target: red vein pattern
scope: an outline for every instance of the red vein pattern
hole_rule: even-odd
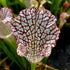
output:
[[[6,22],[11,21],[12,16],[13,18],[12,10],[6,7],[2,7],[4,8],[1,8],[0,13],[0,20],[4,23],[8,23]]]
[[[9,27],[10,24],[9,23],[13,17],[12,10],[6,7],[2,7],[4,8],[1,8],[0,13],[0,38],[4,39],[10,37],[12,35],[10,25]]]
[[[14,34],[18,37],[17,42],[18,47],[17,50],[18,55],[23,56],[25,56],[30,62],[35,63],[36,63],[42,60],[43,57],[48,57],[51,53],[51,47],[54,47],[55,45],[55,40],[57,40],[60,32],[59,29],[58,27],[57,29],[56,22],[55,24],[56,20],[55,16],[51,14],[51,12],[45,9],[44,10],[40,10],[40,9],[36,7],[37,8],[26,9],[21,11],[17,18],[12,19],[11,24],[11,28]]]

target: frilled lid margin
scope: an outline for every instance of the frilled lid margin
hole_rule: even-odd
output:
[[[54,47],[55,45],[55,39],[56,41],[59,37],[59,33],[60,33],[58,26],[57,28],[55,21],[56,23],[56,19],[55,16],[51,14],[51,12],[45,9],[43,10],[38,9],[40,8],[34,7],[36,8],[27,9],[20,11],[20,12],[17,18],[12,19],[11,24],[11,28],[15,36],[16,34],[17,38],[17,44],[18,46],[17,51],[18,55],[26,57],[30,62],[35,63],[39,62],[40,61],[45,57],[48,57],[51,53],[51,47]]]

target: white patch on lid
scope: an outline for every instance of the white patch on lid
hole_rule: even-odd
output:
[[[16,19],[15,20],[16,22],[20,23],[20,21]]]
[[[27,35],[29,35],[29,32],[27,32]]]
[[[16,31],[20,34],[22,32],[18,31]]]
[[[19,26],[19,24],[17,23],[13,23],[13,25]]]
[[[42,15],[39,15],[39,19],[42,19]]]
[[[23,36],[21,35],[17,35],[21,38],[23,38]]]
[[[21,12],[20,16],[24,17],[26,16],[22,13]]]
[[[50,30],[49,29],[45,29],[44,32],[45,33],[49,34]]]
[[[50,36],[48,36],[50,35],[46,36],[46,39],[49,40]]]
[[[42,16],[45,17],[47,16],[47,13],[46,13]]]
[[[32,13],[32,16],[35,16],[35,13]]]
[[[47,26],[47,28],[53,25],[51,24],[54,24],[54,22],[49,22]]]
[[[40,29],[38,29],[37,32],[40,33]]]
[[[21,26],[22,25],[19,25],[19,29]]]
[[[54,43],[55,43],[55,40],[52,40],[49,42]]]
[[[43,10],[39,12],[41,13],[39,14],[43,14]]]
[[[16,35],[18,35],[18,32],[15,32]]]
[[[35,16],[32,16],[33,19],[35,19]]]
[[[23,31],[23,28],[18,29],[21,31]]]
[[[33,13],[34,9],[33,10],[32,8],[31,13]]]
[[[23,21],[22,26],[27,26],[27,23],[24,23]]]
[[[58,31],[53,34],[57,34],[61,32],[59,31]]]
[[[45,43],[44,48],[47,47],[47,43],[46,45]]]
[[[55,29],[51,31],[51,34],[55,32],[57,30]]]
[[[25,32],[27,32],[26,29]]]
[[[38,38],[37,36],[38,40],[40,40],[39,36]]]
[[[30,28],[27,26],[26,29],[27,30]]]
[[[41,25],[44,26],[44,23],[46,22],[42,22]]]
[[[43,33],[43,29],[41,29],[41,33]]]
[[[36,31],[33,29],[32,32],[33,33]]]
[[[19,42],[23,43],[23,40],[21,39],[19,39]]]
[[[28,33],[31,34],[31,32],[32,31],[28,30]]]
[[[54,35],[53,34],[52,39],[55,39],[57,37]]]
[[[26,36],[26,34],[23,34],[23,36]]]
[[[12,28],[12,31],[16,31],[16,30]]]
[[[41,34],[38,35],[41,36]]]
[[[29,22],[27,23],[32,24],[32,19],[31,19],[27,21]]]
[[[34,26],[31,26],[31,32],[34,28]]]
[[[33,20],[33,24],[35,24],[35,20]]]
[[[47,17],[43,18],[43,20],[48,20],[49,18],[50,17]]]
[[[21,17],[21,20],[26,22],[26,18]]]
[[[27,19],[31,19],[31,15],[29,15],[28,14]]]

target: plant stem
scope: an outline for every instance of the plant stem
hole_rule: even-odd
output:
[[[33,63],[29,63],[31,64],[31,70],[35,70],[36,66],[37,65]]]
[[[41,1],[42,0],[39,0],[38,7],[39,8]]]

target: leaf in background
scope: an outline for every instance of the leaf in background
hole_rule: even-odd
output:
[[[46,64],[49,57],[44,57],[46,58],[43,58],[41,62],[44,62],[42,63]]]
[[[23,2],[27,9],[28,8],[34,7],[38,6],[38,2],[35,0],[19,0],[22,4]]]
[[[4,59],[0,61],[0,65],[8,59],[8,57],[5,57]]]
[[[26,8],[26,6],[24,2],[24,0],[19,0],[19,4],[25,8]]]
[[[25,5],[28,9],[29,7],[30,9],[31,5],[32,0],[24,0]]]
[[[50,11],[55,13],[54,14],[56,17],[58,10],[58,9],[62,1],[63,0],[52,0],[52,4],[50,10]]]
[[[7,46],[5,46],[5,45],[0,39],[0,46],[2,49],[8,56],[9,57],[21,68],[21,65],[20,65],[12,54],[7,48]]]
[[[4,42],[8,47],[9,51],[12,52],[13,56],[14,56],[18,63],[20,63],[21,67],[25,68],[25,70],[27,70],[27,61],[23,58],[25,57],[21,58],[21,57],[17,55],[16,50],[17,46],[16,43],[13,43],[11,38],[10,41],[4,40]]]
[[[7,3],[6,0],[0,0],[0,3],[4,6],[2,7],[7,7]]]

